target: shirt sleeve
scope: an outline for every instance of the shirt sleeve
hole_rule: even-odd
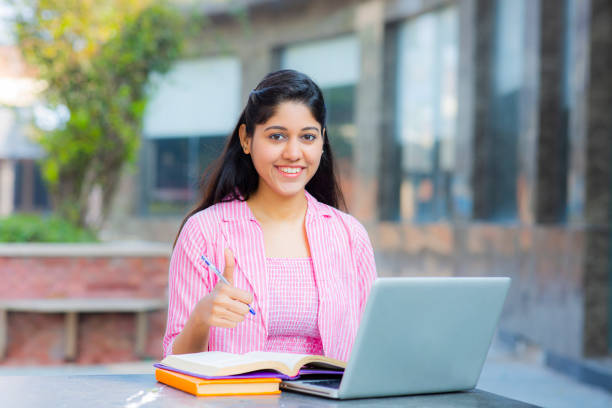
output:
[[[371,288],[377,276],[374,252],[367,232],[361,223],[355,220],[355,227],[353,233],[354,238],[353,245],[353,253],[355,258],[358,271],[358,281],[359,297],[360,315],[362,315],[364,310],[367,299]]]
[[[205,255],[211,259],[210,253],[212,250],[203,235],[202,230],[195,217],[191,217],[182,228],[172,253],[169,269],[168,288],[168,312],[166,332],[163,341],[163,353],[164,357],[172,353],[173,341],[183,329],[193,308],[201,298],[210,292],[213,287],[209,273],[200,260],[201,255]]]

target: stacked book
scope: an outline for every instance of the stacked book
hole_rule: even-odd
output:
[[[345,362],[318,355],[268,352],[252,352],[244,354],[237,354],[215,351],[187,354],[171,355],[154,365],[156,378],[159,382],[198,396],[245,395],[267,395],[280,393],[279,385],[281,381],[290,381],[304,376],[317,375],[342,375],[345,366]]]

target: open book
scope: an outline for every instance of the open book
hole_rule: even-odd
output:
[[[256,351],[243,354],[237,354],[215,351],[205,352],[186,354],[169,355],[161,361],[161,365],[174,369],[207,377],[216,377],[231,376],[261,370],[273,370],[292,378],[298,375],[303,367],[313,368],[319,368],[331,370],[343,370],[346,366],[346,362],[319,355],[300,354]]]

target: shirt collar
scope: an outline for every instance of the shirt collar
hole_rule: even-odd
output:
[[[307,219],[310,212],[313,216],[320,217],[332,217],[332,212],[331,207],[320,202],[307,191],[305,189],[305,194],[308,202]]]
[[[244,220],[251,220],[256,221],[255,217],[245,201],[240,198],[224,202],[221,205],[221,213],[223,221]],[[306,218],[308,220],[321,217],[332,217],[332,212],[331,207],[321,203],[307,191],[305,189],[305,194],[308,204]]]

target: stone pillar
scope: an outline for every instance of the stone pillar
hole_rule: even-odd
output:
[[[384,64],[381,115],[381,145],[379,166],[378,191],[378,200],[379,216],[381,221],[396,221],[399,214],[400,190],[402,178],[401,158],[402,146],[396,134],[397,112],[398,44],[398,31],[401,23],[396,22],[388,24],[385,31],[384,46]]]
[[[489,130],[489,120],[491,100],[491,81],[493,69],[492,64],[492,52],[495,27],[494,23],[495,15],[495,2],[487,0],[476,0],[475,9],[475,47],[474,52],[475,82],[474,109],[473,162],[470,182],[473,188],[473,218],[485,218],[491,211],[487,193],[490,189],[489,184],[493,181],[487,176],[488,166],[488,155],[490,139]]]
[[[13,160],[3,159],[0,162],[0,216],[8,216],[13,212],[14,208],[15,174],[14,168],[15,164]]]
[[[153,192],[154,184],[153,174],[155,171],[155,148],[153,145],[152,140],[147,138],[143,134],[142,138],[138,161],[138,174],[137,176],[139,184],[137,191],[135,191],[135,195],[138,194],[138,201],[139,203],[137,211],[140,216],[149,215],[150,209],[151,193]]]
[[[591,0],[588,44],[589,54],[587,73],[588,86],[586,90],[585,100],[587,113],[585,117],[586,138],[585,143],[586,162],[585,171],[585,218],[587,229],[584,284],[584,355],[606,355],[609,350],[610,298],[611,284],[610,279],[611,263],[612,173],[612,76],[609,68],[612,64],[612,3],[608,0]]]
[[[357,87],[355,108],[357,135],[355,143],[354,166],[355,181],[354,196],[350,198],[354,208],[350,209],[352,214],[366,223],[374,222],[377,218],[378,174],[382,134],[381,118],[382,112],[383,69],[384,59],[383,55],[385,18],[384,13],[384,2],[380,0],[371,0],[358,5],[355,10],[354,27],[360,42],[360,77]]]
[[[478,31],[475,27],[476,15],[476,0],[460,0],[459,5],[459,44],[458,91],[457,134],[455,146],[455,170],[453,177],[452,199],[453,203],[453,219],[462,223],[469,222],[472,216],[473,204],[473,196],[471,180],[474,165],[473,160],[474,136],[474,120],[473,111],[475,101],[474,97],[476,92],[475,83],[476,79],[475,70],[477,65],[475,58],[476,47],[475,47]]]
[[[609,352],[611,240],[612,180],[612,79],[608,68],[612,62],[612,3],[606,0],[569,1],[569,33],[571,41],[569,60],[570,64],[569,96],[570,100],[569,135],[570,149],[568,187],[568,222],[571,227],[584,232],[585,245],[582,264],[581,286],[582,292],[582,345],[581,356],[605,355]]]
[[[516,185],[517,203],[517,217],[520,225],[533,226],[535,219],[535,212],[536,192],[549,187],[537,184],[537,176],[538,128],[538,99],[540,79],[538,75],[540,60],[539,56],[540,2],[524,0],[524,28],[523,55],[524,60],[522,84],[519,97],[518,119],[520,124],[518,130],[518,139],[516,156],[508,159],[517,161],[517,181]]]
[[[567,176],[567,147],[568,141],[567,120],[563,105],[564,67],[564,40],[565,18],[564,8],[560,6],[558,0],[542,0],[539,20],[540,32],[539,63],[539,87],[537,162],[537,188],[535,192],[535,205],[536,219],[538,223],[554,223],[563,221],[566,202],[567,190],[565,180]]]
[[[272,71],[279,69],[280,65],[278,60],[278,56],[274,54],[267,48],[268,44],[262,38],[262,41],[255,41],[244,44],[251,46],[240,49],[241,71],[242,84],[241,85],[240,113],[245,106],[249,95],[253,88],[263,79],[265,75]],[[253,47],[255,43],[260,43],[262,47]]]

